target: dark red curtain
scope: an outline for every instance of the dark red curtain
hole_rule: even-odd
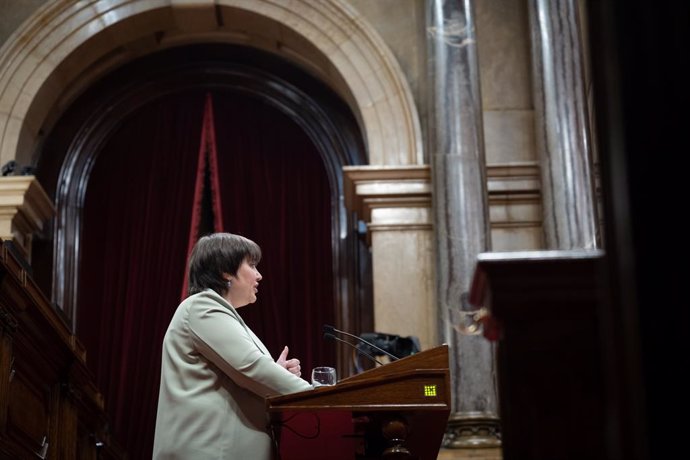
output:
[[[252,98],[220,93],[214,96],[217,145],[225,231],[245,235],[261,245],[263,257],[258,267],[263,276],[257,302],[238,310],[276,358],[285,344],[291,348],[290,356],[298,357],[302,362],[303,375],[307,377],[315,365],[335,365],[335,348],[332,343],[324,343],[321,332],[323,323],[333,324],[335,316],[332,257],[331,193],[323,161],[315,147],[302,129],[280,111]]]
[[[88,351],[87,362],[105,396],[113,433],[134,459],[150,458],[153,438],[160,374],[160,353],[162,338],[179,299],[184,274],[193,204],[205,93],[197,92],[167,98],[149,105],[130,117],[99,155],[90,176],[83,216],[77,333]],[[300,128],[273,107],[234,93],[214,93],[219,180],[224,230],[245,235],[260,244],[265,255],[259,267],[263,275],[258,302],[239,311],[276,357],[284,343],[303,361],[305,374],[315,365],[336,363],[333,346],[321,343],[320,324],[334,321],[330,193],[323,164],[313,144]]]
[[[87,363],[104,395],[113,433],[135,459],[150,457],[157,402],[160,371],[160,349],[166,327],[178,303],[185,267],[203,103],[203,98],[196,94],[171,98],[152,104],[130,117],[97,158],[87,188],[81,244],[81,264],[77,324],[77,334],[87,349]]]

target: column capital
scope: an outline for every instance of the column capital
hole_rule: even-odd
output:
[[[434,276],[434,252],[432,224],[431,175],[429,165],[413,165],[395,166],[372,165],[343,167],[345,203],[348,210],[357,213],[357,217],[367,224],[366,242],[370,245],[372,264],[374,315],[374,330],[382,330],[405,336],[417,336],[424,350],[437,344],[437,329],[436,306],[432,281]]]
[[[393,166],[371,165],[369,166],[345,166],[343,169],[345,204],[348,210],[356,212],[360,218],[369,224],[373,223],[372,215],[377,208],[431,208],[431,198],[432,190],[430,165],[417,165]]]
[[[52,217],[55,213],[54,205],[38,181],[34,176],[10,176],[8,177],[0,177],[0,239],[7,241],[13,241],[19,249],[23,251],[25,257],[30,261],[32,234],[43,229],[44,222]]]

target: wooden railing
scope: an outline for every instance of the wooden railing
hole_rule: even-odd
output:
[[[0,458],[14,459],[35,458],[94,460],[98,459],[118,459],[126,457],[108,433],[103,398],[85,364],[85,350],[47,298],[34,282],[21,260],[0,240]]]

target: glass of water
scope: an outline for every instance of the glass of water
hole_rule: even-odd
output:
[[[336,384],[336,372],[335,368],[322,366],[320,367],[315,367],[312,371],[312,378],[311,383],[314,388],[322,386],[331,386]]]

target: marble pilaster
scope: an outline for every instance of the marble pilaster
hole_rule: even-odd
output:
[[[529,12],[532,42],[534,99],[537,148],[541,166],[545,242],[547,249],[568,249],[595,248],[601,246],[598,228],[593,167],[585,82],[584,55],[578,5],[578,0],[529,0]]]
[[[444,446],[448,447],[493,446],[498,444],[497,430],[498,422],[494,346],[480,335],[473,335],[460,326],[461,319],[473,314],[467,299],[477,255],[488,250],[490,241],[479,72],[473,5],[472,0],[456,1],[432,0],[427,3],[427,18],[430,94],[429,152],[434,180],[434,195],[438,309],[440,339],[451,346],[451,363],[453,410]]]

